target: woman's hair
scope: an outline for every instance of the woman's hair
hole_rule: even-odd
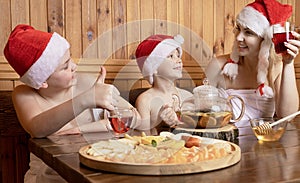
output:
[[[282,63],[282,56],[278,54],[276,54],[275,49],[273,43],[272,45],[269,52],[269,60],[268,77],[268,83],[271,88],[275,91],[274,84],[276,79],[279,75],[281,73]]]

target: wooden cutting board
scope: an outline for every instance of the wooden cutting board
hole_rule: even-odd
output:
[[[175,134],[180,133],[188,133],[194,135],[198,135],[196,136],[211,138],[223,140],[231,142],[236,142],[238,141],[237,138],[239,134],[238,128],[234,125],[232,124],[228,124],[223,127],[219,128],[211,128],[201,129],[185,128],[177,127],[171,132]]]
[[[80,162],[84,165],[94,169],[111,172],[127,174],[146,175],[173,175],[186,174],[197,173],[215,170],[231,166],[239,162],[241,158],[241,152],[240,148],[236,144],[226,141],[208,138],[202,138],[202,142],[207,144],[208,143],[226,143],[230,144],[231,148],[231,153],[224,157],[218,159],[201,161],[202,162],[179,164],[159,164],[137,163],[133,163],[115,162],[103,160],[99,160],[95,157],[91,156],[86,153],[89,147],[90,146],[84,146],[79,150],[79,154]]]

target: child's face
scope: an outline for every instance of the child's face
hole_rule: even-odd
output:
[[[157,71],[157,75],[164,76],[162,77],[167,77],[172,80],[174,80],[182,77],[182,66],[183,68],[182,62],[178,49],[173,50],[168,56],[158,68]]]
[[[76,80],[75,73],[77,66],[73,61],[71,57],[70,58],[70,54],[69,49],[62,58],[61,63],[50,77],[49,77],[47,81],[48,85],[56,87],[67,88],[75,84],[76,84]]]

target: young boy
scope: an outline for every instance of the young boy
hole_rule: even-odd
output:
[[[176,87],[174,83],[175,80],[182,77],[182,67],[183,67],[181,58],[182,54],[181,44],[185,41],[181,35],[174,36],[162,35],[152,35],[140,43],[136,51],[136,56],[138,65],[143,75],[152,86],[152,87],[137,97],[136,106],[141,118],[141,125],[137,128],[145,130],[153,129],[163,122],[170,126],[174,126],[180,123],[175,112],[184,100],[192,96],[190,92]]]
[[[91,131],[102,131],[107,130],[105,126],[105,121],[99,122],[94,122],[90,108],[98,107],[113,110],[115,106],[130,104],[120,97],[117,89],[113,86],[104,83],[106,72],[105,68],[101,66],[101,71],[98,78],[91,77],[75,73],[77,66],[70,57],[69,44],[63,37],[56,33],[50,33],[39,31],[28,25],[17,25],[10,35],[4,50],[4,55],[9,63],[20,76],[20,80],[25,84],[16,87],[13,92],[13,102],[19,120],[24,129],[33,137],[40,138],[55,134],[68,134],[81,133]],[[65,181],[36,157],[31,155],[31,166],[25,177],[25,182],[48,182],[49,174],[58,182]]]

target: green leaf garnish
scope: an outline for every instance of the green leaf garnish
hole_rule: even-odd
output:
[[[157,146],[157,142],[154,140],[152,140],[151,143],[153,147],[156,147]]]

